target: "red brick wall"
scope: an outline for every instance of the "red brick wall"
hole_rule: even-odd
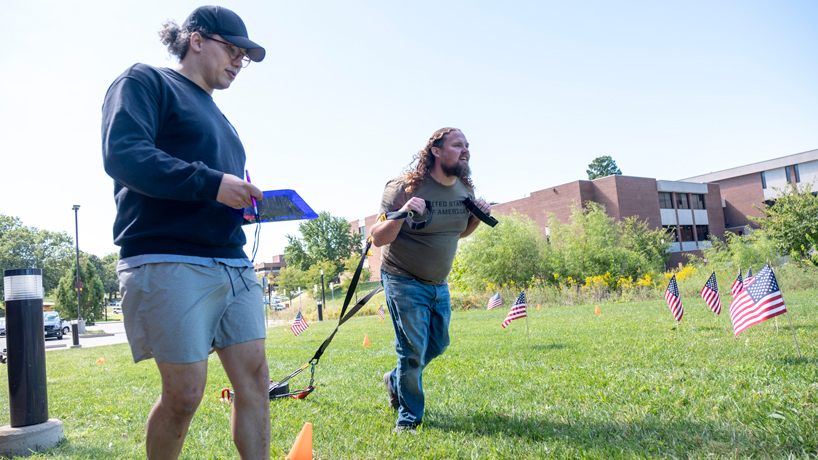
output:
[[[373,246],[369,249],[373,256],[368,256],[368,264],[371,274],[369,281],[380,281],[381,248]],[[366,237],[370,237],[372,227],[377,221],[379,215],[372,215],[364,218]],[[351,232],[360,238],[360,233],[359,220],[354,220],[349,222]],[[360,252],[358,252],[355,257],[360,257]]]
[[[592,201],[604,205],[607,214],[617,220],[621,219],[620,218],[619,199],[617,195],[617,176],[614,175],[595,180],[591,182],[593,187],[593,196]]]
[[[723,180],[717,182],[720,188],[721,197],[726,200],[726,206],[724,209],[724,215],[725,227],[729,228],[747,225],[756,225],[745,216],[750,215],[758,217],[762,214],[752,205],[763,206],[764,198],[761,180],[760,173],[752,174]]]
[[[710,234],[723,240],[725,225],[724,213],[722,210],[721,200],[722,196],[719,184],[711,183],[706,185],[708,186],[708,192],[705,196],[705,203],[709,225],[709,230]]]
[[[584,201],[592,199],[592,194],[587,186],[583,186],[583,180],[569,183],[534,192],[528,197],[492,206],[492,213],[498,215],[510,215],[515,211],[519,214],[523,214],[532,218],[543,231],[548,224],[548,213],[553,213],[561,222],[567,222],[571,214],[573,205],[579,205]]]
[[[638,216],[639,220],[646,220],[653,229],[661,227],[661,215],[659,205],[657,184],[655,179],[623,176],[610,176],[604,179],[613,179],[616,187],[616,214],[609,212],[607,213],[618,220],[628,217]],[[595,184],[601,181],[594,181]]]

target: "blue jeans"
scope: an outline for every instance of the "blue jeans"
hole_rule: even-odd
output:
[[[414,279],[389,274],[381,271],[382,283],[396,338],[395,342],[397,358],[396,368],[391,371],[392,386],[398,396],[399,404],[397,425],[408,425],[417,424],[422,421],[425,403],[422,385],[422,372],[431,360],[442,354],[450,343],[448,332],[451,314],[450,294],[447,285],[437,286],[425,285]]]

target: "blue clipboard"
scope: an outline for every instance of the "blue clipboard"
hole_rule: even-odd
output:
[[[286,189],[279,190],[264,191],[262,199],[257,201],[260,222],[275,222],[295,220],[307,220],[319,217],[312,209],[294,190]],[[254,208],[250,207],[243,209],[242,213],[245,220],[243,224],[252,224],[256,223]]]

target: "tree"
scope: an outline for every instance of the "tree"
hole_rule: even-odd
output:
[[[614,219],[606,214],[604,205],[588,201],[584,209],[574,205],[569,223],[561,223],[553,214],[549,215],[550,240],[552,248],[559,254],[559,269],[558,274],[564,278],[570,277],[576,280],[581,280],[587,277],[607,274],[619,275],[621,264],[621,253],[618,244],[619,236],[617,226]]]
[[[344,263],[344,267],[343,272],[349,274],[341,280],[341,285],[342,289],[348,290],[353,276],[361,259],[355,256],[351,256]],[[371,271],[369,267],[363,265],[359,279],[359,284],[367,282],[371,279]]]
[[[351,233],[348,221],[340,217],[333,217],[327,211],[322,211],[317,218],[300,223],[298,228],[303,238],[291,235],[286,235],[289,243],[285,249],[285,253],[288,266],[297,267],[304,272],[314,265],[325,260],[332,263],[339,269],[342,265],[344,260],[360,247],[360,237]]]
[[[42,279],[45,292],[49,292],[56,288],[65,269],[70,265],[73,254],[73,239],[64,232],[55,232],[24,226],[19,218],[0,215],[0,270],[20,268],[39,268],[43,270]],[[3,294],[3,286],[0,284],[0,299]]]
[[[119,260],[119,256],[118,253],[111,253],[101,258],[101,267],[98,271],[101,280],[105,291],[108,295],[108,299],[113,299],[119,291],[119,281],[116,268]]]
[[[103,308],[104,288],[94,265],[87,260],[80,260],[80,280],[82,284],[81,299],[81,312],[84,319],[102,318],[103,314]],[[76,275],[76,260],[72,267],[64,271],[63,277],[60,279],[56,294],[55,309],[63,318],[75,318],[77,313],[77,294],[75,289]]]
[[[299,268],[294,266],[289,266],[281,269],[277,278],[278,286],[278,290],[282,290],[286,289],[288,297],[292,299],[294,293],[300,288],[306,289],[308,281],[307,281],[305,272]]]
[[[550,276],[549,272],[544,261],[548,260],[546,241],[537,225],[530,217],[514,213],[501,219],[499,224],[492,228],[482,225],[468,238],[462,241],[454,262],[449,278],[459,289],[484,290],[489,283],[500,285],[513,282],[523,286],[533,278],[542,278]]]
[[[619,247],[623,248],[626,252],[621,269],[621,277],[631,276],[638,278],[646,273],[661,273],[670,257],[671,236],[665,229],[661,228],[654,230],[650,229],[646,220],[639,221],[637,215],[621,220],[618,225],[620,235],[619,242]]]
[[[603,156],[595,158],[588,166],[589,168],[586,172],[590,181],[599,178],[606,177],[610,175],[622,175],[621,170],[617,167],[616,163],[611,156]]]
[[[778,263],[779,258],[776,243],[764,230],[758,229],[746,235],[739,235],[729,232],[725,234],[726,240],[711,238],[712,247],[702,251],[705,258],[711,263],[731,263],[735,268],[761,267],[768,262]]]
[[[818,239],[818,198],[810,192],[814,184],[806,183],[807,184],[789,186],[782,190],[774,188],[779,194],[772,205],[767,205],[761,211],[763,216],[756,218],[748,216],[752,220],[756,221],[772,240],[782,255],[790,255],[799,260],[812,260],[807,254],[813,246],[812,242]]]

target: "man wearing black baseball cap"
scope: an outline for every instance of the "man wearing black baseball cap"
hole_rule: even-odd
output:
[[[266,334],[261,286],[243,249],[246,240],[241,227],[243,220],[241,209],[252,205],[252,198],[262,199],[262,191],[242,179],[246,155],[237,131],[214,103],[212,91],[229,87],[244,67],[263,60],[266,50],[250,39],[239,15],[219,6],[205,6],[195,9],[181,27],[169,20],[159,32],[161,40],[180,61],[174,69],[135,64],[118,77],[108,89],[102,111],[102,145],[105,171],[113,178],[117,214],[114,224],[114,243],[121,247],[118,268],[125,328],[135,362],[154,358],[161,376],[162,392],[147,420],[146,447],[148,459],[177,459],[206,385],[209,352],[214,348],[235,391],[232,421],[233,440],[242,459],[269,459],[270,452],[269,374],[264,345]]]

